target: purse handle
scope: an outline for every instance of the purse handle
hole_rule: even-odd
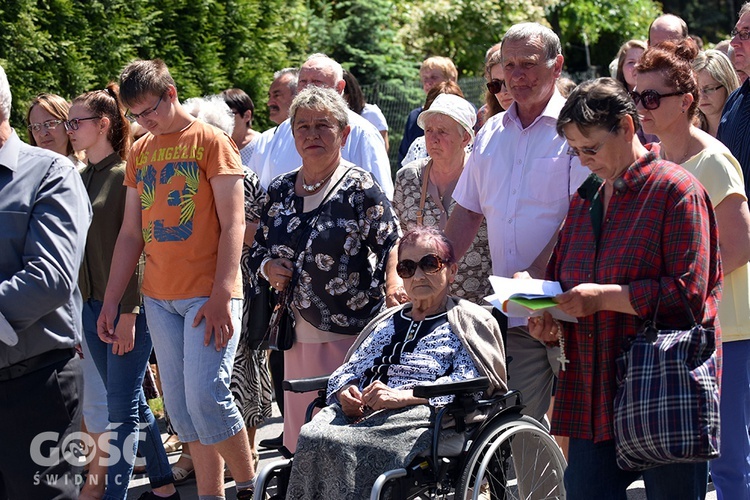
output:
[[[661,283],[660,281],[657,300],[657,304],[653,314],[653,319],[646,322],[642,330],[647,339],[651,342],[654,342],[658,333],[658,313],[661,301]],[[676,283],[675,283],[682,302],[687,312],[693,326],[700,326],[697,322],[691,308],[683,289]]]
[[[417,225],[422,227],[423,223],[424,213],[424,208],[428,186],[429,175],[432,164],[432,159],[430,159],[425,167],[423,175],[423,179],[421,188],[421,192],[418,210],[416,216]]]

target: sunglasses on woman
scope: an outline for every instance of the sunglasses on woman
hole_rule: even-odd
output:
[[[660,107],[660,102],[662,98],[674,96],[683,95],[685,92],[675,92],[664,94],[660,94],[658,91],[649,89],[642,92],[630,91],[629,93],[636,105],[642,101],[644,108],[648,110],[654,110]]]
[[[423,257],[417,262],[407,259],[399,261],[396,268],[398,276],[403,279],[412,278],[414,275],[418,266],[425,274],[435,274],[443,268],[445,263],[437,254],[428,254]]]
[[[507,90],[506,81],[497,79],[493,79],[485,84],[490,93],[494,95],[498,94],[504,90]]]

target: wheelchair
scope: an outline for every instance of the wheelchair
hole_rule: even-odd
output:
[[[431,448],[407,467],[384,472],[377,479],[372,489],[370,499],[426,499],[483,500],[487,499],[516,500],[566,499],[563,479],[566,461],[557,443],[537,420],[521,414],[523,406],[520,392],[514,391],[489,399],[476,401],[472,395],[483,392],[489,385],[489,380],[484,377],[465,381],[436,385],[415,386],[414,396],[425,398],[454,395],[454,401],[437,411],[434,428],[441,429],[446,418],[451,418],[456,432],[452,438],[441,440],[440,432],[434,432]],[[285,498],[293,457],[268,463],[258,474],[255,493],[255,500],[276,500]],[[314,410],[326,406],[326,392],[328,376],[315,378],[283,382],[284,389],[299,393],[318,391],[317,397],[306,410],[306,422],[312,418]],[[464,418],[477,410],[496,411],[492,416],[475,425],[467,424]]]

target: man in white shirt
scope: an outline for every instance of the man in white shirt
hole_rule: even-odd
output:
[[[452,196],[457,202],[445,231],[455,246],[456,258],[461,258],[475,237],[482,219],[486,218],[494,275],[509,277],[526,271],[534,278],[542,278],[560,226],[567,212],[570,198],[589,173],[577,160],[567,154],[567,141],[556,133],[557,117],[566,100],[556,90],[555,82],[563,68],[560,40],[551,30],[536,23],[524,23],[512,26],[502,40],[502,59],[507,87],[515,100],[507,112],[491,117],[477,135],[472,152]],[[542,421],[549,406],[554,378],[559,369],[559,349],[550,349],[528,335],[525,319],[509,319],[506,351],[509,363],[509,386],[522,392],[526,413]]]
[[[393,195],[393,185],[389,161],[383,138],[375,127],[360,115],[349,110],[348,115],[351,131],[342,150],[342,158],[371,173],[390,200]],[[263,146],[259,152],[257,148],[248,166],[259,176],[262,187],[267,189],[271,181],[276,177],[300,167],[302,161],[295,147],[289,119],[278,126],[275,132]],[[339,63],[322,54],[312,54],[301,67],[298,76],[297,92],[300,92],[310,85],[314,85],[332,88],[343,94],[345,83],[343,79],[343,69]]]

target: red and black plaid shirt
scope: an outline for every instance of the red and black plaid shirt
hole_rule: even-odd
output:
[[[579,319],[579,324],[565,323],[565,351],[570,363],[565,372],[561,371],[557,390],[552,429],[554,434],[598,441],[613,439],[613,405],[616,388],[616,357],[622,352],[623,339],[636,334],[644,321],[652,317],[660,289],[659,324],[674,327],[690,326],[677,286],[681,287],[690,303],[695,318],[705,326],[715,326],[719,338],[717,311],[722,276],[718,242],[718,231],[712,206],[704,189],[694,177],[677,165],[659,159],[659,147],[652,144],[650,152],[628,168],[622,178],[626,187],[613,194],[602,226],[598,246],[592,228],[590,196],[585,193],[587,184],[591,195],[591,181],[584,184],[572,201],[566,220],[547,270],[548,279],[559,280],[565,291],[581,283],[620,284],[630,286],[630,302],[638,316],[608,311],[604,311]]]

